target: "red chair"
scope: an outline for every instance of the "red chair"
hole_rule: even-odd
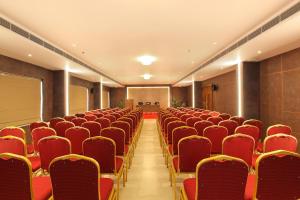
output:
[[[102,117],[100,118],[98,118],[94,121],[97,122],[101,125],[101,128],[105,128],[110,127],[111,122],[110,121],[109,119]]]
[[[186,123],[182,121],[178,121],[180,120],[176,121],[175,121],[168,123],[167,128],[167,132],[165,140],[166,145],[171,144],[172,144],[172,136],[173,130],[179,127],[186,126]]]
[[[235,133],[248,135],[249,136],[253,137],[253,138],[255,141],[255,146],[257,147],[259,140],[259,130],[256,126],[250,125],[243,125],[238,127],[237,127],[235,131]]]
[[[132,138],[133,140],[132,135],[130,135],[131,130],[130,125],[128,122],[120,121],[116,121],[112,123],[111,126],[112,127],[114,127],[119,128],[123,130],[125,134],[125,143],[126,145],[130,145],[133,141],[132,142]]]
[[[63,118],[67,121],[72,122],[72,120],[76,118],[76,116],[66,116]]]
[[[192,118],[188,118],[186,122],[187,124],[187,126],[194,127],[195,123],[201,121],[202,121],[202,119],[198,117],[190,117]]]
[[[92,137],[85,140],[83,144],[83,149],[84,155],[92,158],[96,160],[100,166],[100,170],[102,174],[103,173],[114,174],[117,179],[117,196],[119,196],[120,179],[123,174],[123,187],[125,183],[125,182],[123,159],[119,157],[116,156],[116,146],[115,142],[111,139],[105,137],[99,136],[95,137]]]
[[[222,121],[224,120],[220,117],[210,117],[206,120],[211,122],[215,124],[213,125],[217,125]]]
[[[210,126],[211,126],[215,125],[211,122],[206,120],[203,120],[198,122],[197,121],[194,125],[195,130],[196,129],[199,136],[203,136],[203,133],[204,129]]]
[[[86,117],[85,116],[85,114],[83,113],[78,113],[74,115],[77,117],[82,118]]]
[[[183,186],[181,192],[181,199],[192,200],[206,199],[219,200],[242,200],[244,197],[244,193],[246,185],[248,173],[248,166],[243,160],[228,156],[220,155],[209,158],[204,159],[198,163],[196,171],[196,178],[188,178],[183,181]]]
[[[213,117],[219,117],[220,113],[215,111],[211,111],[209,114]]]
[[[244,121],[243,125],[251,125],[256,126],[259,130],[259,138],[260,138],[262,137],[263,125],[262,121],[254,119],[251,119]]]
[[[187,114],[184,112],[178,112],[176,115],[176,117],[181,118],[182,115]]]
[[[231,135],[224,138],[222,148],[222,154],[225,155],[234,157],[239,158],[245,161],[248,165],[250,168],[252,165],[252,158],[254,151],[255,143],[254,139],[250,136],[242,134],[233,134],[235,135]]]
[[[291,135],[292,134],[292,130],[291,127],[290,127],[286,125],[278,124],[276,125],[270,126],[267,130],[267,136],[268,136],[280,133],[285,134]]]
[[[83,154],[82,145],[84,140],[90,137],[90,132],[87,128],[76,126],[77,127],[72,127],[66,130],[65,135],[66,138],[70,141],[71,145],[71,153],[76,154],[82,155]]]
[[[239,126],[243,125],[243,124],[245,120],[243,117],[235,116],[231,117],[230,116],[230,120],[236,121],[239,125]]]
[[[53,187],[53,199],[70,200],[81,200],[85,199],[90,200],[111,200],[115,198],[114,185],[113,180],[109,178],[101,178],[99,164],[93,159],[83,156],[72,154],[70,155],[62,156],[54,159],[50,165],[50,175]]]
[[[181,116],[180,119],[182,121],[186,122],[188,118],[195,117],[193,115],[189,114],[185,114]]]
[[[109,119],[111,123],[117,120],[116,117],[110,114],[106,114],[108,115],[104,115],[104,119],[105,118]]]
[[[244,199],[247,200],[254,199],[281,200],[285,200],[300,199],[300,159],[300,154],[280,150],[262,154],[259,157],[256,163],[256,175],[251,175],[248,177],[246,190]]]
[[[126,117],[122,117],[118,119],[118,121],[122,121],[126,122],[130,124],[130,134],[132,138],[134,132],[133,127],[134,126],[133,121],[132,119]]]
[[[77,118],[72,119],[72,121],[70,121],[76,125],[74,126],[81,126],[82,124],[83,123],[88,121],[84,118],[77,117]]]
[[[59,122],[66,121],[64,119],[59,117],[55,117],[55,118],[50,119],[49,123],[49,127],[51,128],[55,128],[56,124]]]
[[[220,117],[224,120],[229,120],[231,116],[232,115],[225,113],[223,113],[218,116]]]
[[[162,132],[163,136],[165,136],[167,131],[167,126],[170,122],[175,121],[181,120],[179,118],[175,117],[168,117],[167,119],[166,117],[163,123],[163,128],[161,128],[165,131]]]
[[[224,120],[220,122],[219,123],[219,124],[217,125],[222,126],[226,128],[227,128],[228,132],[228,135],[232,135],[234,134],[237,127],[238,127],[238,123],[236,121],[230,120]]]
[[[33,129],[37,128],[42,127],[48,127],[48,124],[45,122],[34,122],[30,124],[29,129],[30,127],[30,133]]]
[[[200,114],[200,118],[203,120],[206,120],[211,117],[213,117],[211,115],[207,114],[202,114],[201,116]]]
[[[178,155],[178,144],[181,139],[190,136],[197,135],[197,133],[196,129],[191,127],[185,126],[175,128],[172,132],[172,144],[169,145],[169,151],[170,155]]]
[[[263,152],[269,152],[277,150],[284,150],[292,152],[296,152],[297,150],[297,144],[298,146],[297,138],[296,138],[293,136],[285,134],[282,134],[278,133],[280,134],[271,135],[266,137],[264,141],[264,147]]]
[[[208,138],[212,143],[212,153],[216,154],[220,154],[222,151],[222,144],[223,140],[227,135],[228,137],[228,132],[226,128],[221,126],[213,125],[215,126],[210,126],[204,129],[204,133],[203,136]]]
[[[103,137],[109,138],[113,140],[115,142],[116,146],[116,155],[119,156],[125,156],[128,152],[128,145],[125,145],[125,141],[126,135],[124,130],[120,128],[114,127],[107,127],[109,128],[102,129],[100,135]]]
[[[95,113],[92,115],[94,115],[98,118],[100,118],[104,116],[104,114],[100,113]]]
[[[202,114],[202,112],[195,112],[193,115],[196,117],[200,117]]]
[[[42,177],[32,177],[32,169],[29,160],[22,156],[14,154],[8,153],[2,153],[0,156],[0,175],[1,179],[0,184],[0,189],[1,199],[10,200],[42,200],[49,199],[52,194],[52,189],[51,182],[50,178],[46,176]]]
[[[65,137],[65,131],[70,128],[75,126],[75,124],[71,122],[67,121],[60,121],[62,122],[58,122],[55,126],[54,128],[56,132],[57,136],[64,137]]]
[[[88,114],[83,117],[88,121],[94,121],[98,118],[94,115],[92,114]]]
[[[90,137],[99,136],[100,136],[100,133],[102,128],[100,124],[100,123],[93,121],[87,121],[89,122],[84,122],[81,126],[88,129],[90,133]]]
[[[36,153],[40,151],[38,149],[38,144],[39,140],[45,137],[51,136],[55,136],[56,135],[56,131],[54,129],[47,127],[38,127],[40,128],[35,128],[31,133],[33,144],[34,150]]]
[[[121,116],[121,115],[117,113],[112,113],[111,115],[115,117],[117,121]]]
[[[61,156],[66,155],[71,153],[71,144],[69,140],[65,138],[57,136],[50,136],[44,138],[39,141],[38,146],[39,151],[40,155],[41,163],[41,167],[44,172],[49,170],[49,166],[51,161],[55,158]]]
[[[128,114],[126,115],[125,116],[125,117],[130,118],[133,122],[133,131],[134,129],[133,134],[134,136],[137,126],[137,120],[135,115]]]
[[[0,153],[11,153],[26,157],[27,157],[26,145],[23,139],[13,136],[3,136],[5,137],[0,137]],[[35,172],[40,168],[41,164],[39,157],[33,156],[32,157],[28,157],[29,162],[30,161],[32,168],[33,171]]]

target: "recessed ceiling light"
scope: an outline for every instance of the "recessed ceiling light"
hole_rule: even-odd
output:
[[[145,80],[149,80],[152,76],[153,75],[147,73],[143,75],[143,77]]]
[[[73,47],[77,47],[77,44],[73,43],[72,46]]]
[[[194,61],[190,62],[193,64],[196,62]]]
[[[217,43],[218,42],[213,42],[213,45],[216,45]]]
[[[157,60],[157,58],[153,56],[149,55],[145,55],[137,57],[137,61],[146,66],[149,66],[150,65]]]
[[[28,54],[28,57],[32,57],[32,54]]]
[[[261,54],[262,52],[263,51],[259,50],[258,49],[257,54]]]

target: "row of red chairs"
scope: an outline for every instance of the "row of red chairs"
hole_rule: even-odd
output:
[[[69,126],[71,122],[59,120],[51,120],[49,125],[54,127],[54,129],[46,127],[47,123],[33,123],[31,127],[35,153],[40,156],[34,156],[40,163],[41,168],[46,171],[50,172],[51,180],[56,179],[51,176],[51,167],[54,161],[57,157],[62,156],[61,160],[80,160],[78,163],[86,161],[93,164],[98,164],[95,168],[99,169],[101,173],[110,173],[115,175],[117,179],[117,192],[116,197],[118,197],[120,177],[123,175],[123,185],[127,176],[127,172],[129,160],[128,143],[126,152],[126,135],[136,136],[129,141],[131,146],[134,146],[132,142],[137,140],[138,127],[142,118],[142,112],[139,110],[129,112],[129,110],[119,115],[117,121],[112,122],[108,127],[101,129],[101,125],[94,121],[89,121],[83,122],[81,127],[77,126]],[[20,159],[13,156],[17,155],[26,156],[25,142],[19,137],[11,136],[15,133],[8,134],[7,129],[3,129],[5,134],[1,134],[0,143],[0,153],[15,153],[3,156],[9,160]],[[49,194],[49,190],[43,189],[44,193],[38,192],[41,190],[34,190],[35,186],[31,192],[32,196],[35,192],[36,199],[44,199],[45,194]],[[26,165],[32,170],[33,163],[28,160],[34,157],[24,157]],[[48,188],[49,185],[45,178],[36,177],[34,180],[42,180],[43,187]],[[115,195],[103,195],[107,197],[102,199],[115,198]],[[109,179],[103,179],[104,183],[110,183]],[[128,125],[124,130],[124,126],[118,127],[120,123],[122,125]],[[61,193],[56,196],[54,191],[53,195],[58,198]],[[71,119],[68,117],[65,119],[74,120],[79,117]],[[56,136],[56,133],[60,133],[62,136]],[[108,193],[103,190],[103,194],[113,194]],[[123,162],[124,158],[126,161],[126,166]],[[70,153],[77,153],[69,156]],[[100,127],[100,129],[95,129],[95,127]],[[83,198],[76,197],[78,200]],[[78,183],[69,186],[72,187]],[[121,118],[127,119],[122,121]],[[134,118],[134,122],[130,117]],[[92,131],[95,135],[91,135]],[[89,156],[95,160],[91,160]],[[22,172],[26,174],[26,170]],[[129,125],[128,121],[132,122]],[[104,189],[109,187],[104,186]],[[80,156],[79,154],[85,155]]]
[[[166,111],[160,112],[158,121],[158,125],[164,154],[167,158],[167,163],[170,168],[170,175],[175,197],[176,197],[176,177],[181,173],[196,172],[196,167],[198,162],[211,156],[211,153],[217,154],[222,153],[229,156],[241,159],[247,166],[251,166],[253,160],[254,166],[257,156],[259,155],[253,154],[257,138],[253,138],[252,131],[256,136],[260,135],[259,130],[262,126],[258,127],[253,125],[247,125],[247,121],[243,120],[238,124],[246,124],[239,127],[236,121],[230,120],[230,115],[226,114],[222,114],[228,119],[212,121],[199,119],[198,121],[195,116],[184,117],[193,113],[199,113],[204,111],[186,110],[184,111],[170,108]],[[282,149],[292,151],[296,151],[297,146],[297,142],[296,138],[286,134],[291,134],[291,130],[288,126],[279,125],[271,127],[267,130],[267,135],[271,135],[264,140],[264,152],[274,151],[272,150]],[[217,112],[206,112],[214,119],[221,115]],[[182,118],[178,118],[177,113],[180,113]],[[166,132],[169,136],[169,138],[164,135]],[[171,137],[171,145],[168,145],[170,141],[170,135]],[[227,136],[229,133],[234,135]],[[181,114],[184,112],[190,114]],[[218,123],[219,126],[213,125]]]

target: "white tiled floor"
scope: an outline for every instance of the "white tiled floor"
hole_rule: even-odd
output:
[[[120,194],[120,200],[172,200],[172,189],[170,186],[169,178],[169,174],[164,162],[160,147],[159,142],[156,124],[156,121],[151,119],[145,119],[141,135],[139,139],[138,143],[133,160],[131,168],[128,173],[128,181],[126,184],[125,189],[121,187]]]

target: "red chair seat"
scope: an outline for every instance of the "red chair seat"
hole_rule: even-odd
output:
[[[187,178],[189,179],[185,179],[183,183],[184,189],[187,196],[188,200],[193,200],[195,199],[196,191],[196,178]]]
[[[168,145],[168,149],[171,155],[173,155],[173,146],[174,145],[170,144]]]
[[[32,157],[28,157],[28,158],[31,163],[32,167],[32,171],[34,172],[38,170],[41,166],[41,162],[40,157],[36,156]]]
[[[109,199],[109,197],[113,189],[114,184],[112,179],[108,178],[100,178],[100,192],[101,200],[105,200]]]
[[[179,157],[177,156],[176,155],[173,159],[173,164],[174,168],[176,171],[176,172],[180,171],[178,170],[179,166]]]
[[[125,145],[125,155],[127,155],[129,150],[129,145]]]
[[[52,188],[51,181],[50,177],[45,176],[43,177],[34,177],[32,180],[32,187],[34,198],[36,200],[46,200],[50,198],[52,194]]]
[[[27,147],[27,153],[30,154],[34,153],[34,148],[33,144],[28,144]]]
[[[258,142],[256,150],[259,152],[263,152],[263,143],[259,142]]]
[[[244,197],[244,200],[251,200],[253,199],[255,183],[255,177],[256,179],[255,175],[251,174],[249,175],[248,176],[246,186]]]
[[[118,173],[121,168],[123,164],[123,159],[119,157],[116,157],[116,168]]]

